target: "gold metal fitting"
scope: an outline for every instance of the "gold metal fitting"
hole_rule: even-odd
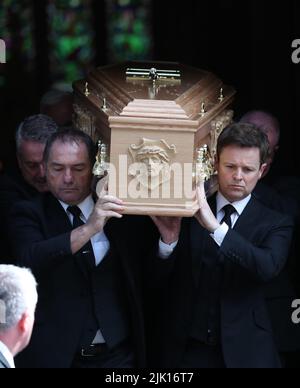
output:
[[[105,96],[103,99],[103,104],[101,108],[104,112],[105,111],[107,110],[107,103],[106,105],[107,102]]]
[[[220,89],[220,94],[218,99],[221,103],[224,99],[224,95],[223,92],[224,92],[223,88]]]
[[[201,117],[204,117],[206,113],[205,104],[203,101],[201,105],[201,109],[200,113]]]
[[[89,86],[87,81],[85,84],[85,95],[87,98],[90,94],[90,92],[88,86]]]
[[[106,163],[107,155],[107,149],[106,145],[99,140],[98,143],[98,151],[96,156],[96,160],[93,169],[93,175],[99,178],[104,177],[107,172],[107,161]]]
[[[210,179],[214,174],[214,163],[210,155],[207,145],[203,145],[203,146],[197,149],[196,150],[196,163],[194,176],[195,176],[197,185],[200,181],[206,181]]]

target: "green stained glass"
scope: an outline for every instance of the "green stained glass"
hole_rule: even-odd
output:
[[[93,62],[95,54],[93,43],[94,39],[92,14],[91,9],[91,0],[48,0],[48,5],[47,9],[48,15],[49,39],[50,49],[50,63],[52,82],[61,84],[62,83],[70,85],[74,81],[83,77]]]
[[[108,27],[108,34],[109,62],[116,62],[128,60],[142,60],[151,59],[152,51],[151,11],[151,0],[106,0]]]
[[[6,45],[6,59],[7,65],[13,63],[21,62],[23,67],[22,70],[29,71],[34,70],[35,47],[33,41],[33,29],[34,27],[32,23],[33,18],[32,3],[30,0],[24,0],[21,2],[14,0],[1,0],[0,13],[0,38],[4,40]]]

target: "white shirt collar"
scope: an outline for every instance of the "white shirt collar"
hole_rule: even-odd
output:
[[[232,203],[227,200],[220,192],[218,192],[216,200],[217,200],[217,215],[223,208],[223,207],[229,204],[230,204],[235,208],[238,215],[239,216],[241,215],[248,204],[252,197],[252,195],[251,194],[242,200],[241,201],[237,201]]]
[[[13,356],[8,348],[4,343],[0,341],[0,351],[4,357],[11,368],[15,368],[15,365]]]
[[[95,205],[93,200],[92,195],[89,195],[84,201],[77,205],[80,209],[85,219],[88,220],[89,217],[92,213]],[[67,213],[67,210],[70,205],[67,204],[61,201],[59,201],[61,205]]]

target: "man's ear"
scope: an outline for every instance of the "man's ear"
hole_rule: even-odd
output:
[[[27,332],[28,329],[30,325],[30,316],[28,312],[24,312],[22,316],[18,323],[18,327],[20,331],[20,332],[24,333]]]
[[[259,173],[259,179],[261,179],[264,174],[265,171],[268,165],[269,164],[265,163],[263,165],[262,163]]]
[[[217,171],[218,171],[219,167],[219,159],[217,155],[214,162],[214,170]]]

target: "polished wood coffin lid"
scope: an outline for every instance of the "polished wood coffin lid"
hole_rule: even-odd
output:
[[[213,73],[177,63],[153,62],[129,62],[95,69],[84,79],[74,83],[75,116],[75,125],[92,136],[95,141],[100,138],[107,144],[110,160],[116,162],[116,153],[125,151],[117,145],[119,140],[124,143],[128,137],[131,145],[130,133],[135,132],[136,136],[149,138],[149,133],[154,134],[157,139],[165,139],[171,136],[169,142],[173,143],[178,133],[178,142],[187,144],[182,157],[178,159],[180,164],[188,160],[192,163],[195,161],[195,149],[204,144],[211,146],[212,132],[217,124],[211,125],[227,112],[233,101],[235,91],[233,87],[226,85]],[[189,209],[183,207],[185,202],[183,198],[182,203],[174,201],[155,201],[147,206],[147,201],[141,201],[141,206],[137,203],[127,203],[126,214],[147,214],[192,216],[197,210],[197,204],[196,199]],[[129,68],[149,69],[154,68],[180,71],[180,81],[176,79],[160,80],[143,79],[127,77],[125,72]]]
[[[91,72],[86,79],[73,83],[76,97],[81,96],[86,103],[101,111],[108,117],[117,116],[158,118],[197,121],[196,127],[200,120],[202,124],[218,113],[232,102],[235,91],[232,87],[224,85],[222,81],[212,73],[176,63],[154,62],[149,63],[130,62],[122,64],[99,68]],[[181,81],[157,81],[154,86],[152,80],[136,80],[126,77],[127,68],[164,68],[180,70],[181,76]],[[202,102],[207,113],[203,118],[200,114]],[[87,81],[89,96],[85,96],[85,87]],[[222,87],[224,98],[220,103],[219,99]],[[106,101],[106,110],[102,110],[104,97]]]

